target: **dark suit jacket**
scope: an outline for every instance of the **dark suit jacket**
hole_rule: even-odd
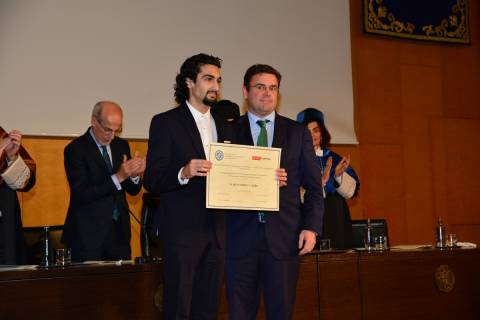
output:
[[[289,119],[276,114],[274,128],[274,136],[272,146],[282,149],[280,166],[287,170],[287,186],[280,188],[280,211],[276,213],[265,213],[265,233],[271,253],[277,258],[284,259],[298,256],[298,237],[301,230],[306,229],[316,232],[320,235],[322,230],[323,202],[321,175],[316,163],[311,136],[307,128]],[[255,239],[258,221],[258,214],[251,212],[236,212],[227,214],[227,257],[232,258],[242,257],[250,252]],[[237,123],[235,144],[254,145],[249,124],[248,115],[243,115]],[[300,200],[300,185],[306,189],[303,213]]]
[[[177,107],[153,117],[150,127],[146,169],[144,177],[144,185],[147,190],[160,197],[159,206],[156,213],[157,221],[163,243],[171,245],[191,246],[200,241],[206,240],[213,231],[218,244],[222,249],[225,244],[225,218],[224,214],[206,208],[206,179],[202,177],[194,177],[185,185],[181,185],[178,180],[178,171],[192,159],[206,159],[200,135],[192,115],[187,105],[184,103]],[[231,141],[232,131],[231,125],[212,113],[215,120],[218,142]]]
[[[64,148],[64,164],[70,188],[70,202],[63,232],[63,241],[73,248],[90,249],[99,247],[107,235],[111,222],[115,202],[117,202],[121,213],[119,221],[122,225],[123,234],[130,240],[130,221],[125,191],[132,195],[137,195],[141,188],[141,183],[135,184],[130,179],[126,179],[121,185],[123,190],[117,190],[106,164],[99,150],[88,129],[85,134],[75,139]],[[110,144],[112,156],[113,173],[117,172],[119,167],[123,160],[123,155],[131,158],[128,142],[116,136]]]

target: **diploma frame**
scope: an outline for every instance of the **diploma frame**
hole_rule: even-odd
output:
[[[209,151],[209,159],[212,163],[212,168],[207,175],[206,188],[206,207],[213,209],[248,210],[257,212],[260,211],[268,211],[273,213],[279,211],[279,199],[280,195],[278,179],[275,174],[275,170],[280,168],[281,148],[255,147],[257,146],[216,143],[211,143]]]

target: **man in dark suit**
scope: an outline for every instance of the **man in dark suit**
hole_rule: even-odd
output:
[[[147,190],[160,197],[157,213],[162,247],[164,280],[163,311],[164,319],[216,319],[219,301],[219,294],[224,268],[225,226],[225,214],[206,208],[206,176],[211,167],[211,163],[208,159],[208,151],[210,142],[223,142],[231,140],[231,129],[222,118],[210,113],[210,107],[215,104],[219,93],[221,78],[220,74],[221,62],[219,58],[204,54],[197,54],[187,59],[182,65],[179,73],[176,78],[175,99],[179,105],[171,110],[154,116],[151,122],[144,185]]]
[[[116,136],[121,133],[123,114],[119,105],[109,101],[100,101],[94,107],[91,119],[91,126],[85,134],[75,139],[64,148],[64,164],[70,188],[70,202],[64,227],[63,240],[72,250],[72,260],[76,261],[97,260],[115,260],[131,258],[130,240],[131,235],[129,210],[125,192],[135,196],[141,189],[140,174],[145,170],[145,159],[138,156],[137,151],[132,159],[127,141]]]
[[[290,319],[292,315],[298,272],[299,256],[309,252],[315,247],[316,235],[322,231],[323,199],[321,185],[321,176],[317,167],[310,134],[306,127],[275,113],[278,98],[281,74],[269,65],[254,65],[247,70],[244,78],[243,95],[248,105],[248,113],[240,118],[237,125],[235,142],[240,144],[282,148],[281,165],[288,175],[287,185],[280,188],[280,211],[275,213],[251,212],[241,212],[229,213],[227,217],[227,240],[226,261],[227,293],[230,319],[255,319],[260,298],[260,292],[263,291],[267,319],[277,320]],[[306,189],[303,213],[300,200],[300,186]]]

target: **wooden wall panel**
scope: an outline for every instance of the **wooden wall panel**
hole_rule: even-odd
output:
[[[408,240],[414,243],[426,243],[433,241],[432,232],[423,232],[423,230],[434,230],[432,172],[432,160],[430,152],[430,139],[429,118],[435,116],[439,116],[442,111],[440,73],[438,67],[428,67],[413,65],[401,65],[401,91],[402,95],[401,102],[402,107],[403,141],[404,175],[405,183],[407,187],[405,196],[406,212],[405,210],[408,232]]]
[[[403,177],[404,176],[402,151],[401,147],[392,145],[369,145],[361,145],[362,190],[361,188],[361,195],[363,207],[364,217],[377,218],[386,218],[388,222],[389,235],[391,244],[406,243],[407,239],[405,215],[405,189]]]
[[[442,58],[441,51],[442,45],[438,45],[438,43],[434,43],[414,41],[402,41],[399,47],[399,64],[404,65],[419,66],[428,67],[426,66],[435,67],[440,67],[442,63]]]
[[[364,34],[362,28],[362,10],[361,1],[350,1],[351,19],[352,61],[355,106],[362,178],[362,210],[365,217],[375,216],[382,210],[396,213],[388,215],[389,229],[392,238],[405,243],[432,243],[435,223],[438,215],[446,216],[451,230],[456,230],[468,239],[478,239],[473,230],[478,230],[477,214],[478,200],[475,181],[480,181],[478,170],[473,167],[480,154],[480,150],[474,140],[478,135],[478,127],[446,128],[441,121],[445,119],[458,118],[476,121],[480,119],[480,17],[480,5],[478,1],[470,1],[470,26],[472,43],[468,45],[458,45],[400,39]],[[394,185],[396,191],[392,198],[388,185]],[[474,162],[468,165],[464,163],[464,157]],[[397,182],[385,182],[386,178]],[[444,134],[450,135],[449,141]],[[469,135],[473,138],[464,140]],[[453,214],[454,210],[462,212]]]
[[[399,143],[401,140],[401,122],[398,121],[401,116],[401,109],[400,105],[401,99],[400,93],[398,89],[398,81],[400,78],[400,71],[396,61],[398,57],[396,45],[389,45],[383,52],[379,49],[377,41],[361,41],[362,43],[358,50],[357,56],[358,64],[356,69],[360,80],[356,81],[358,95],[356,101],[358,108],[358,116],[359,126],[358,137],[360,144],[365,143]]]
[[[25,226],[63,225],[68,207],[69,199],[69,188],[64,168],[63,155],[63,149],[70,141],[71,139],[57,138],[24,137],[23,142],[24,145],[36,163],[37,167],[36,178],[36,184],[29,193],[19,193],[22,197],[22,219]]]
[[[480,224],[472,224],[464,225],[450,224],[447,228],[447,233],[453,233],[457,235],[457,238],[459,242],[471,242],[476,244],[480,244]]]
[[[447,232],[451,231],[457,233],[461,241],[470,241],[480,243],[480,204],[478,194],[480,194],[480,180],[478,176],[478,159],[480,147],[480,142],[478,138],[478,131],[480,127],[480,120],[450,119],[432,119],[432,158],[443,160],[434,164],[434,174],[436,178],[435,202],[436,210],[445,218],[447,225]]]

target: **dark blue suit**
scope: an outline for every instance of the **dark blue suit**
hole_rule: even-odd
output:
[[[216,319],[221,282],[223,278],[225,238],[225,214],[206,209],[206,179],[202,177],[194,177],[185,185],[181,185],[178,180],[178,171],[193,159],[206,159],[200,134],[193,117],[187,105],[184,103],[177,107],[153,117],[150,128],[146,169],[144,177],[144,185],[147,190],[160,197],[159,207],[156,212],[162,243],[164,282],[163,315],[165,319]],[[214,116],[218,142],[232,141],[232,129],[226,122]]]
[[[310,133],[306,127],[276,114],[274,124],[274,134],[272,147],[282,148],[281,167],[286,169],[288,176],[287,186],[280,189],[280,211],[276,213],[265,213],[265,224],[260,224],[256,212],[236,212],[227,214],[227,291],[231,319],[254,319],[257,312],[260,290],[263,290],[268,319],[289,319],[293,308],[298,270],[298,240],[300,231],[306,229],[320,234],[322,229],[323,201],[320,171],[317,166]],[[238,119],[235,144],[254,145],[247,114]],[[300,185],[306,189],[303,211],[300,199]]]

